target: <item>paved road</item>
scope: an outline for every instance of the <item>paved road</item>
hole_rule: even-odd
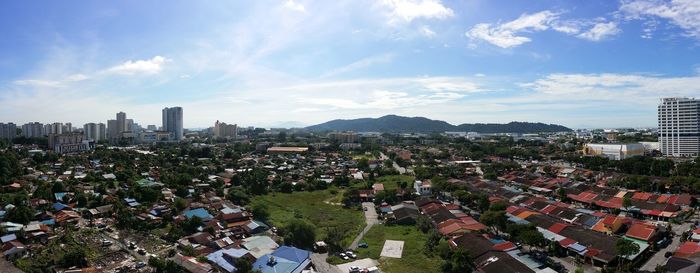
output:
[[[673,225],[672,229],[674,234],[672,241],[666,248],[660,250],[651,257],[639,270],[644,271],[654,272],[657,265],[662,265],[666,263],[667,259],[664,255],[667,252],[672,252],[676,250],[680,244],[680,235],[684,232],[688,230],[693,225],[690,223],[684,223],[680,225]]]
[[[595,273],[600,271],[596,268],[589,264],[576,264],[574,263],[574,259],[570,257],[567,257],[561,258],[553,256],[549,256],[550,258],[559,263],[569,272],[571,273],[575,272],[578,268],[582,268],[583,269],[585,273]]]
[[[400,174],[405,174],[407,171],[407,169],[399,166],[396,162],[392,160],[393,165],[394,169],[396,169],[399,173]],[[391,159],[385,155],[384,154],[380,152],[380,159],[384,161],[384,160]]]
[[[357,249],[359,242],[370,229],[374,225],[379,223],[378,216],[376,212],[374,203],[370,202],[363,202],[362,205],[364,212],[366,221],[366,225],[362,232],[356,236],[349,248],[353,250]]]
[[[333,265],[330,264],[326,262],[326,258],[328,257],[328,253],[312,253],[310,257],[313,265],[317,272],[328,273],[344,273],[337,266]]]

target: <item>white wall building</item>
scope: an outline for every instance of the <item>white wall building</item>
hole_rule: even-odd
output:
[[[681,157],[692,157],[700,155],[700,100],[692,98],[663,98],[658,108],[658,122],[659,126],[658,131],[661,152],[666,156]]]
[[[601,156],[606,157],[612,160],[620,160],[628,158],[633,156],[637,156],[644,155],[645,150],[643,145],[638,143],[620,144],[599,144],[589,143],[584,146],[584,154],[589,155]]]

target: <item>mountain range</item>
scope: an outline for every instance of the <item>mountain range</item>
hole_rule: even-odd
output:
[[[506,124],[482,123],[453,125],[444,121],[430,119],[423,117],[408,117],[393,115],[387,115],[377,118],[365,118],[345,120],[341,119],[332,120],[327,122],[307,127],[306,129],[312,131],[344,131],[367,132],[390,132],[394,133],[401,132],[414,132],[419,133],[452,131],[461,132],[496,133],[525,133],[556,132],[571,131],[571,129],[561,125],[540,123],[524,122],[511,122]]]

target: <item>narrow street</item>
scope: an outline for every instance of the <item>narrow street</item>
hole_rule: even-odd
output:
[[[374,203],[370,202],[363,202],[362,205],[364,212],[366,220],[366,225],[362,232],[356,236],[349,248],[353,250],[357,249],[359,242],[364,236],[371,228],[375,224],[379,223],[378,216],[376,212]]]
[[[672,228],[674,235],[670,244],[653,255],[640,269],[640,271],[645,271],[654,272],[657,265],[661,265],[665,264],[667,259],[664,255],[667,252],[672,252],[676,250],[681,243],[680,240],[680,235],[684,232],[690,229],[692,225],[691,223],[684,223],[680,225],[674,225]]]
[[[326,273],[343,273],[337,266],[327,263],[326,260],[328,256],[328,253],[312,253],[310,258],[313,265],[317,272]]]

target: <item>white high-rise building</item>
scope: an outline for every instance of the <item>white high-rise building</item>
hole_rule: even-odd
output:
[[[15,138],[17,134],[16,129],[16,124],[9,122],[11,123],[0,123],[0,139],[6,139],[11,140]]]
[[[44,125],[38,122],[30,122],[32,123],[27,123],[23,125],[22,126],[22,136],[29,138],[43,137],[45,135],[44,130]]]
[[[106,138],[106,127],[104,123],[89,123],[84,125],[84,133],[86,138],[92,140],[96,141],[105,140]]]
[[[666,156],[683,157],[700,155],[700,100],[692,98],[663,98],[658,108],[658,130],[661,152]]]
[[[169,108],[167,107],[162,110],[162,121],[163,131],[167,131],[172,133],[175,140],[179,141],[183,139],[184,135],[183,124],[183,109],[180,107],[171,107]]]

